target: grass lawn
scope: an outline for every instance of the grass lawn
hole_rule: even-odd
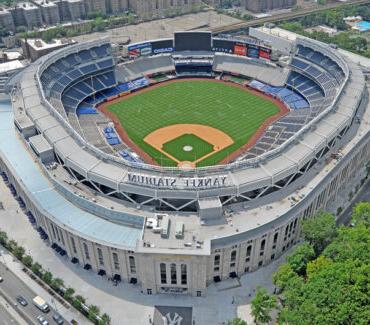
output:
[[[213,151],[213,145],[212,145],[200,138],[195,135],[191,134],[185,134],[164,144],[162,149],[180,161],[190,161],[192,162],[200,158]],[[188,151],[184,150],[187,146],[191,146],[192,150]]]
[[[148,144],[143,139],[156,129],[175,124],[198,124],[207,125],[218,129],[226,133],[234,140],[234,144],[220,151],[200,162],[197,166],[204,166],[216,164],[228,155],[244,145],[266,119],[278,113],[279,109],[273,102],[257,96],[231,84],[204,80],[189,80],[171,83],[165,83],[158,87],[143,93],[126,98],[109,106],[108,110],[115,114],[131,139],[134,142],[159,163],[164,166],[176,166],[177,164]]]

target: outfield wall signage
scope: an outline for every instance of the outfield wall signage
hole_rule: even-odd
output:
[[[259,58],[259,48],[256,46],[250,45],[249,44],[247,53],[248,57],[255,58]]]
[[[172,47],[167,47],[169,48],[153,49],[153,54],[159,54],[166,53],[170,53],[174,51],[174,48]]]
[[[242,56],[246,56],[247,52],[247,49],[246,44],[235,44],[234,47],[234,54]]]
[[[157,176],[147,175],[132,173],[127,173],[127,181],[132,184],[139,185],[144,185],[152,187],[161,188],[176,188],[183,189],[206,188],[210,188],[221,187],[231,185],[228,176],[225,175],[221,176],[217,176],[186,178],[161,177]]]
[[[129,46],[128,47],[128,51],[129,57],[134,58],[141,56],[146,56],[151,55],[152,51],[152,47],[151,43],[139,43],[141,44],[136,44]]]

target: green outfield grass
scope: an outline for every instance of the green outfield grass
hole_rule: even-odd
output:
[[[278,113],[279,109],[273,102],[259,97],[242,89],[226,83],[219,83],[203,80],[190,80],[176,83],[168,83],[138,95],[123,99],[119,102],[113,104],[107,108],[116,115],[130,138],[134,142],[159,163],[164,166],[176,166],[176,163],[145,142],[144,138],[156,129],[175,124],[198,124],[207,125],[218,129],[226,133],[234,140],[234,144],[220,151],[200,162],[197,166],[204,166],[216,164],[228,155],[244,145],[266,119]],[[182,147],[178,146],[180,151],[176,156],[183,153]],[[187,143],[195,147],[193,143]]]

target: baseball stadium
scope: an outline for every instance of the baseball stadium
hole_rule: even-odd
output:
[[[144,294],[186,294],[204,297],[211,283],[238,278],[265,266],[282,255],[300,240],[301,221],[323,210],[336,212],[348,186],[360,184],[370,153],[370,109],[365,78],[361,67],[344,53],[325,44],[305,38],[287,39],[250,27],[249,36],[213,35],[209,32],[176,32],[173,37],[125,45],[112,44],[107,38],[71,45],[43,56],[8,81],[9,103],[0,107],[0,132],[5,141],[0,143],[0,174],[22,206],[29,220],[52,250],[85,269],[118,282],[123,281],[139,287]]]

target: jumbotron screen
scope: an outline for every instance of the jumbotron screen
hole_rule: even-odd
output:
[[[175,35],[175,51],[212,51],[212,36],[210,32],[176,32]]]

